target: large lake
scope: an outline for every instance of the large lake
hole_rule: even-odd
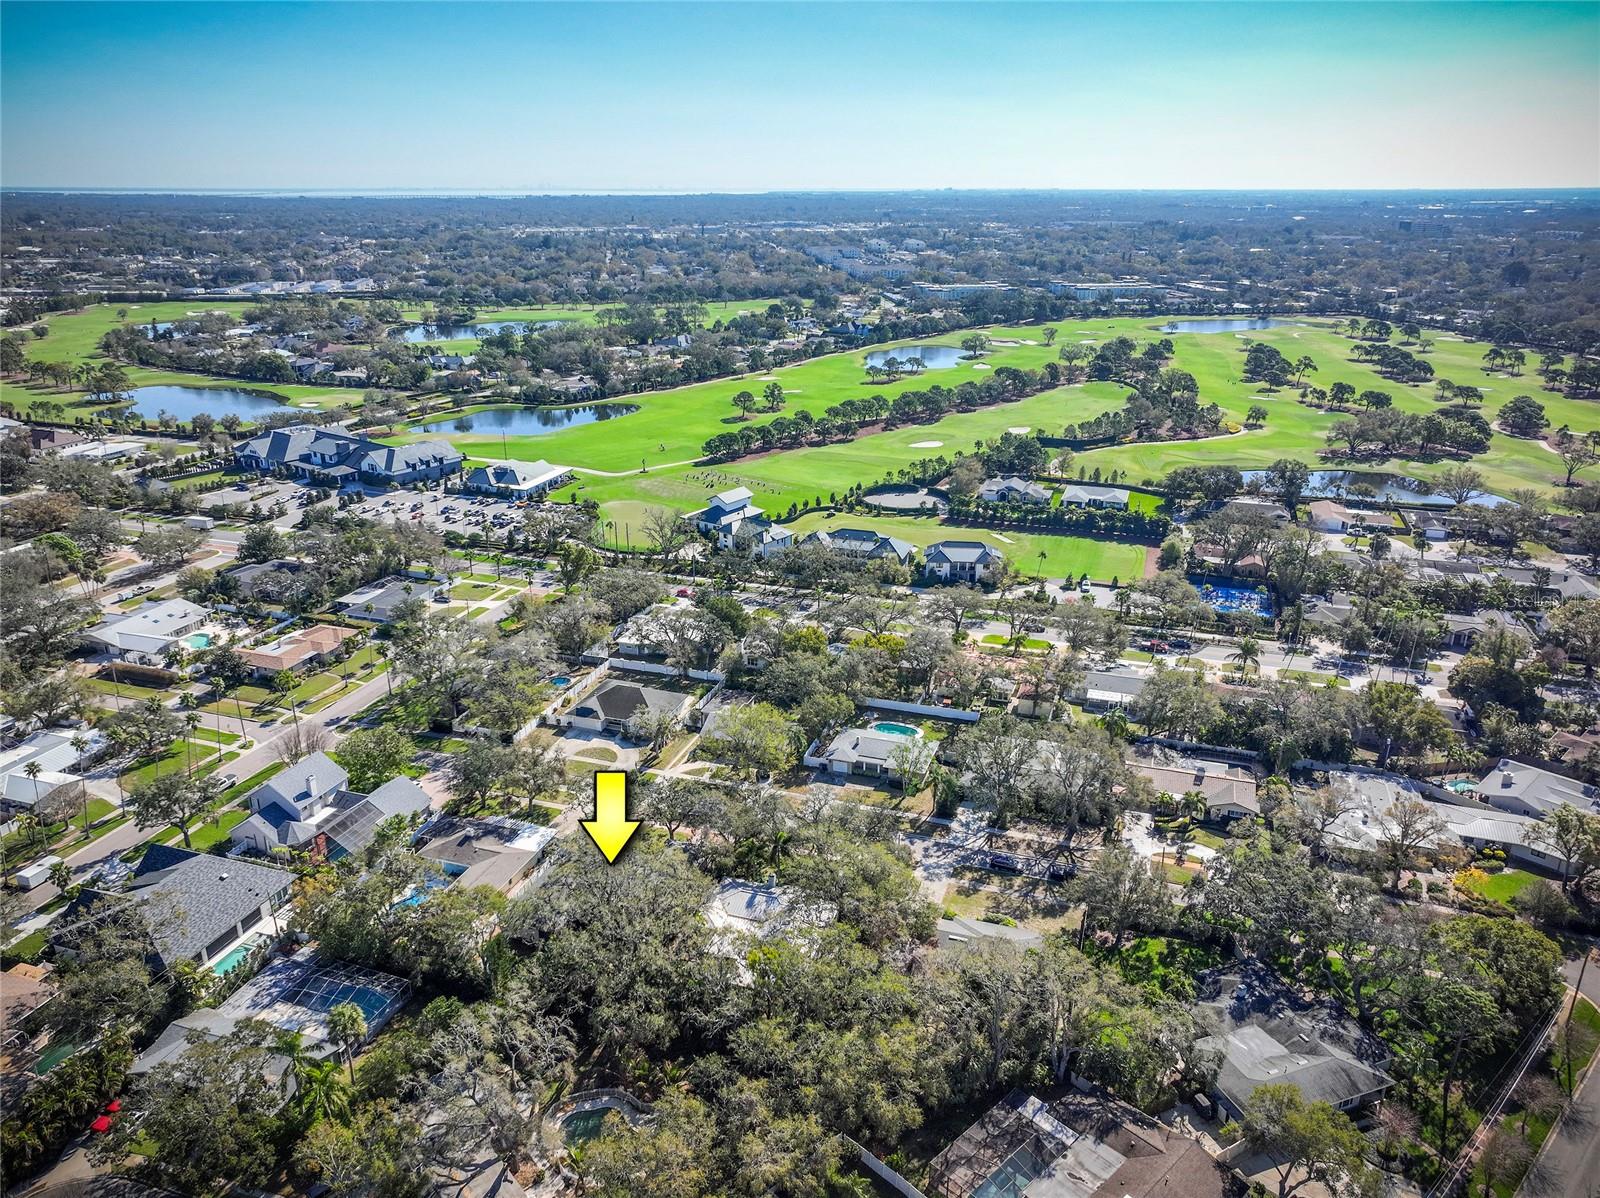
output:
[[[1373,489],[1373,501],[1424,507],[1451,508],[1455,504],[1446,496],[1430,492],[1417,480],[1387,473],[1373,473],[1339,470],[1323,470],[1310,473],[1304,494],[1308,498],[1364,498],[1368,496],[1355,490],[1361,483]],[[1485,493],[1467,500],[1470,505],[1493,507],[1513,502],[1499,496]],[[1267,472],[1262,470],[1241,471],[1246,483],[1263,479]]]
[[[599,403],[564,407],[498,406],[463,415],[447,415],[435,417],[415,427],[410,431],[453,433],[473,432],[479,434],[540,435],[561,429],[585,425],[629,415],[639,410],[637,405],[622,403]]]
[[[958,347],[938,345],[920,345],[873,351],[864,356],[868,365],[880,366],[891,356],[903,362],[913,359],[920,359],[926,369],[947,369],[958,365],[963,359],[964,351]]]
[[[411,325],[391,335],[407,343],[428,343],[465,340],[471,338],[481,339],[507,329],[519,335],[532,330],[546,329],[560,325],[561,321],[488,321],[462,325]]]
[[[133,410],[138,416],[154,421],[163,409],[185,424],[198,414],[208,414],[219,420],[226,415],[233,414],[248,422],[266,413],[286,410],[284,400],[269,393],[230,387],[202,387],[179,385],[154,385],[130,389],[128,393],[134,401]]]
[[[1273,318],[1198,318],[1194,319],[1170,321],[1161,328],[1161,332],[1207,334],[1245,332],[1288,326],[1297,322]]]

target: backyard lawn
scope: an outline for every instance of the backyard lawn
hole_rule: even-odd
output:
[[[935,519],[919,517],[809,513],[789,524],[797,537],[820,528],[829,530],[845,527],[866,527],[907,541],[921,548],[936,541],[958,539],[983,541],[1007,556],[1022,574],[1030,576],[1042,570],[1047,578],[1075,577],[1086,572],[1095,581],[1132,581],[1143,576],[1146,553],[1143,545],[1041,533],[1007,532],[942,523]]]
[[[1498,902],[1509,903],[1526,887],[1539,880],[1538,875],[1522,870],[1509,868],[1496,873],[1485,873],[1475,870],[1469,870],[1457,875],[1457,883],[1484,897]]]

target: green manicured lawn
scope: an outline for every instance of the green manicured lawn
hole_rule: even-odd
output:
[[[1023,643],[1022,648],[1029,650],[1048,650],[1051,646],[1050,642],[1036,638],[1026,638]],[[1009,647],[1009,643],[1006,637],[996,634],[990,634],[981,638],[981,643],[988,645]]]
[[[216,745],[180,738],[159,756],[142,760],[121,774],[123,788],[133,789],[161,775],[185,770],[192,765],[196,772],[205,772],[204,766],[218,749]],[[226,754],[223,761],[238,754]],[[213,766],[221,762],[210,762]]]
[[[99,304],[73,312],[52,314],[39,321],[49,327],[49,335],[43,339],[17,337],[29,359],[47,362],[64,362],[74,365],[105,360],[98,347],[102,335],[119,325],[182,320],[194,313],[213,311],[243,312],[253,301],[215,300],[192,300],[135,304]],[[288,402],[316,401],[321,407],[360,399],[347,389],[293,385],[245,383],[239,380],[138,367],[127,367],[131,387],[167,384],[204,387],[241,387],[274,393]],[[88,414],[107,410],[102,405],[89,405],[81,391],[60,392],[50,386],[34,387],[11,380],[0,381],[0,399],[24,410],[37,400],[67,405],[74,413]],[[125,308],[126,317],[118,315]]]
[[[560,495],[575,493],[602,502],[609,518],[636,531],[645,508],[653,503],[687,511],[719,489],[746,484],[766,510],[782,515],[792,502],[823,500],[857,482],[869,484],[920,457],[964,451],[1013,427],[1060,433],[1062,426],[1119,406],[1127,389],[1104,381],[1075,385],[981,411],[951,415],[934,424],[864,434],[839,444],[786,451],[719,466],[669,465],[696,459],[706,438],[742,424],[728,400],[738,389],[760,390],[766,379],[751,375],[625,398],[641,411],[615,420],[507,440],[510,456],[571,462],[581,470],[621,472],[621,477],[584,476]],[[1158,479],[1175,466],[1219,462],[1261,468],[1286,455],[1317,464],[1327,428],[1341,415],[1302,406],[1291,389],[1269,394],[1240,378],[1247,340],[1227,334],[1172,334],[1175,367],[1195,374],[1203,401],[1216,401],[1228,417],[1241,422],[1249,407],[1260,402],[1270,410],[1265,425],[1235,435],[1192,442],[1137,443],[1079,453],[1073,466],[1120,471],[1132,484]],[[1039,326],[991,329],[992,335],[1025,343],[993,348],[982,361],[889,382],[871,383],[863,377],[860,352],[838,354],[773,370],[788,394],[784,416],[804,409],[817,416],[843,399],[960,384],[983,376],[977,365],[1037,368],[1056,358],[1056,348],[1042,345]],[[1250,334],[1293,358],[1308,354],[1318,365],[1315,383],[1325,388],[1335,381],[1389,392],[1397,408],[1418,413],[1434,410],[1433,388],[1392,383],[1350,356],[1355,343],[1333,331],[1330,320],[1309,321]],[[1531,394],[1546,407],[1552,426],[1566,424],[1578,433],[1600,428],[1600,407],[1541,391],[1537,377],[1485,376],[1481,359],[1487,345],[1438,338],[1426,357],[1439,377],[1485,389],[1484,417],[1493,421],[1501,405],[1517,394]],[[1497,434],[1491,452],[1473,461],[1500,493],[1519,486],[1551,487],[1559,473],[1555,457],[1536,443]],[[1126,318],[1057,323],[1061,343],[1127,335],[1144,344],[1161,336],[1159,320]],[[1452,462],[1400,459],[1359,463],[1359,468],[1433,477]],[[479,432],[450,436],[469,455],[500,457],[501,441]],[[778,414],[758,413],[751,420],[765,424]]]
[[[1537,875],[1518,869],[1509,868],[1500,872],[1485,874],[1481,882],[1464,882],[1466,886],[1484,897],[1500,902],[1508,903],[1525,888],[1540,879]]]
[[[788,524],[797,537],[820,528],[865,527],[906,540],[920,548],[937,541],[955,539],[983,541],[1005,555],[1027,576],[1040,570],[1039,553],[1044,552],[1043,570],[1046,577],[1075,577],[1084,572],[1097,581],[1133,580],[1143,576],[1145,546],[1041,533],[1005,532],[957,525],[919,517],[809,513]]]
[[[450,597],[457,600],[476,601],[488,599],[498,591],[499,587],[491,583],[462,582],[454,585],[449,592]]]

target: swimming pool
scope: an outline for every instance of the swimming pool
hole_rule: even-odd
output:
[[[559,688],[564,688],[571,685],[571,678],[564,676],[555,676],[550,679],[551,684]]]
[[[560,1123],[565,1143],[569,1145],[581,1145],[595,1138],[601,1133],[606,1118],[615,1109],[609,1105],[596,1108],[577,1111],[564,1118]]]
[[[211,965],[213,972],[219,976],[225,975],[237,967],[248,957],[254,946],[248,941],[237,946]]]
[[[919,737],[923,734],[915,727],[888,721],[878,721],[871,726],[873,730],[889,735],[908,737]]]
[[[207,633],[200,632],[188,635],[183,641],[191,650],[203,650],[211,646],[211,636]]]
[[[1476,781],[1468,779],[1457,779],[1446,784],[1448,789],[1457,793],[1471,793],[1477,790],[1478,784]]]

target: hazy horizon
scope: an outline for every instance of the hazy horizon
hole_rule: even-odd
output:
[[[1600,187],[1600,5],[1579,3],[1237,4],[342,4],[5,3],[0,68],[0,188],[71,191],[576,195],[1037,190],[1150,191],[1556,190]]]

